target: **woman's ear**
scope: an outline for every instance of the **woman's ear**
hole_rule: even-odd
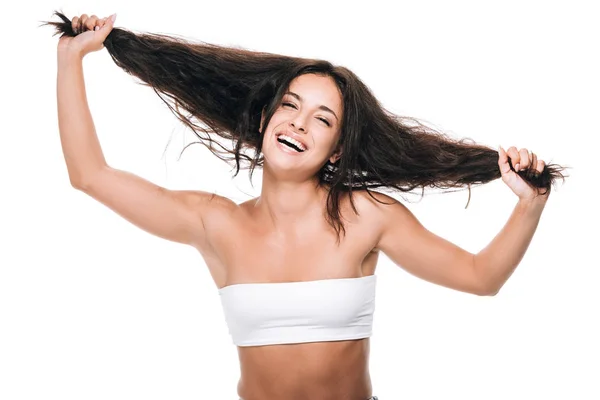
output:
[[[335,152],[331,155],[329,159],[330,163],[334,164],[340,159],[342,154],[342,149],[339,145]]]
[[[262,132],[263,128],[264,121],[265,117],[265,108],[263,108],[261,114],[261,118],[259,128],[259,132]]]

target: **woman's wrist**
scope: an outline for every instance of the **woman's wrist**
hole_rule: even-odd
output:
[[[65,48],[58,48],[58,59],[59,63],[81,62],[84,56],[80,49],[76,49],[67,47]]]

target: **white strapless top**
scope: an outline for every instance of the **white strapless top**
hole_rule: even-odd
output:
[[[371,336],[375,301],[376,275],[355,278],[327,279],[322,280],[295,282],[234,284],[218,289],[229,332],[236,346],[253,346],[360,339]]]

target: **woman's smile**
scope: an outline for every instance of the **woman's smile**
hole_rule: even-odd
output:
[[[277,135],[273,135],[275,142],[276,147],[285,152],[291,155],[295,155],[297,156],[301,155],[307,151],[307,150],[300,152],[285,144],[280,142]]]

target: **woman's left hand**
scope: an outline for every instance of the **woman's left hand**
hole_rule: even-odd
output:
[[[530,201],[536,199],[546,200],[549,195],[549,191],[543,194],[546,190],[545,188],[536,188],[525,181],[517,172],[531,168],[535,170],[535,173],[540,173],[544,170],[545,164],[543,160],[538,160],[534,152],[530,152],[525,148],[518,150],[512,145],[506,152],[500,145],[499,150],[499,157],[498,164],[500,169],[503,182],[508,185],[513,192],[523,201]],[[509,157],[514,169],[511,169],[508,161]]]

